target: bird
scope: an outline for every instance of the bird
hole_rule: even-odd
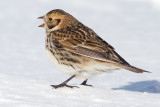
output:
[[[83,82],[79,85],[92,86],[87,84],[88,79],[95,75],[120,69],[125,69],[132,72],[137,73],[150,72],[145,70],[135,67],[131,65],[117,53],[113,47],[99,36],[90,28],[83,24],[75,18],[75,17],[61,9],[55,9],[48,12],[48,13],[43,16],[42,16],[37,19],[43,19],[44,23],[39,26],[45,28],[46,32],[45,46],[48,55],[53,64],[61,71],[71,76],[69,78],[63,82],[57,85],[51,85],[52,87],[56,89],[62,87],[68,87],[72,88],[75,87],[79,87],[66,84],[71,80],[71,79],[76,78],[83,80]]]

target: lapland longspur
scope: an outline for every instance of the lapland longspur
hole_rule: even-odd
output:
[[[44,21],[44,23],[38,27],[44,27],[46,30],[46,48],[48,55],[53,63],[55,65],[62,71],[67,74],[71,76],[71,77],[62,83],[58,85],[51,85],[52,87],[57,88],[65,86],[68,87],[77,87],[75,86],[70,86],[66,84],[74,77],[81,78],[84,80],[81,84],[82,85],[87,85],[86,83],[89,78],[90,77],[96,74],[107,72],[114,70],[116,70],[121,68],[137,73],[149,72],[135,67],[131,65],[126,61],[116,52],[114,48],[100,37],[91,29],[80,22],[74,17],[68,13],[60,9],[56,9],[49,12],[44,16],[38,18],[45,20]]]

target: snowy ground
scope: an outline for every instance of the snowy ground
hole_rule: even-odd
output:
[[[160,47],[160,1],[158,0],[33,0],[1,0],[0,7],[0,23],[1,27],[0,34],[0,107],[74,107],[148,107],[160,107]],[[109,73],[98,75],[88,81],[88,83],[93,85],[95,88],[79,86],[80,88],[69,89],[67,88],[63,88],[55,90],[50,87],[51,84],[58,84],[68,78],[68,76],[58,71],[49,61],[45,51],[44,43],[45,35],[44,29],[38,28],[38,25],[42,24],[42,20],[37,20],[37,17],[44,15],[47,12],[55,8],[60,8],[70,13],[82,22],[93,29],[98,34],[114,47],[120,55],[133,65],[150,71],[153,73],[136,74],[125,70],[114,71],[113,73]],[[74,79],[69,84],[80,84],[82,81]]]

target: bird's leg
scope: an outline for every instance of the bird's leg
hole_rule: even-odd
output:
[[[52,87],[56,89],[62,87],[66,86],[67,87],[71,88],[75,87],[80,88],[77,86],[71,86],[66,84],[71,80],[71,79],[75,77],[75,75],[72,76],[62,83],[58,85],[51,85]]]
[[[92,88],[92,85],[90,85],[86,84],[88,80],[87,78],[86,80],[81,83],[80,85],[91,86]]]

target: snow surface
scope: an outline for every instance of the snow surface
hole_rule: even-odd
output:
[[[159,0],[1,0],[0,7],[0,23],[1,27],[0,34],[0,107],[75,107],[160,107],[160,29],[160,4]],[[79,85],[82,81],[74,79],[68,84],[78,85],[81,88],[76,88],[72,89],[68,88],[62,88],[55,90],[50,87],[51,84],[57,84],[62,82],[69,77],[56,69],[49,60],[46,54],[44,42],[45,36],[45,30],[37,27],[38,25],[42,24],[42,20],[37,20],[37,17],[41,16],[53,9],[57,9],[58,8],[62,9],[70,13],[83,23],[91,28],[115,48],[118,53],[130,63],[135,66],[151,71],[152,73],[137,74],[123,70],[114,71],[113,73],[107,73],[95,76],[88,81],[88,84],[92,84],[95,88],[81,86]]]

